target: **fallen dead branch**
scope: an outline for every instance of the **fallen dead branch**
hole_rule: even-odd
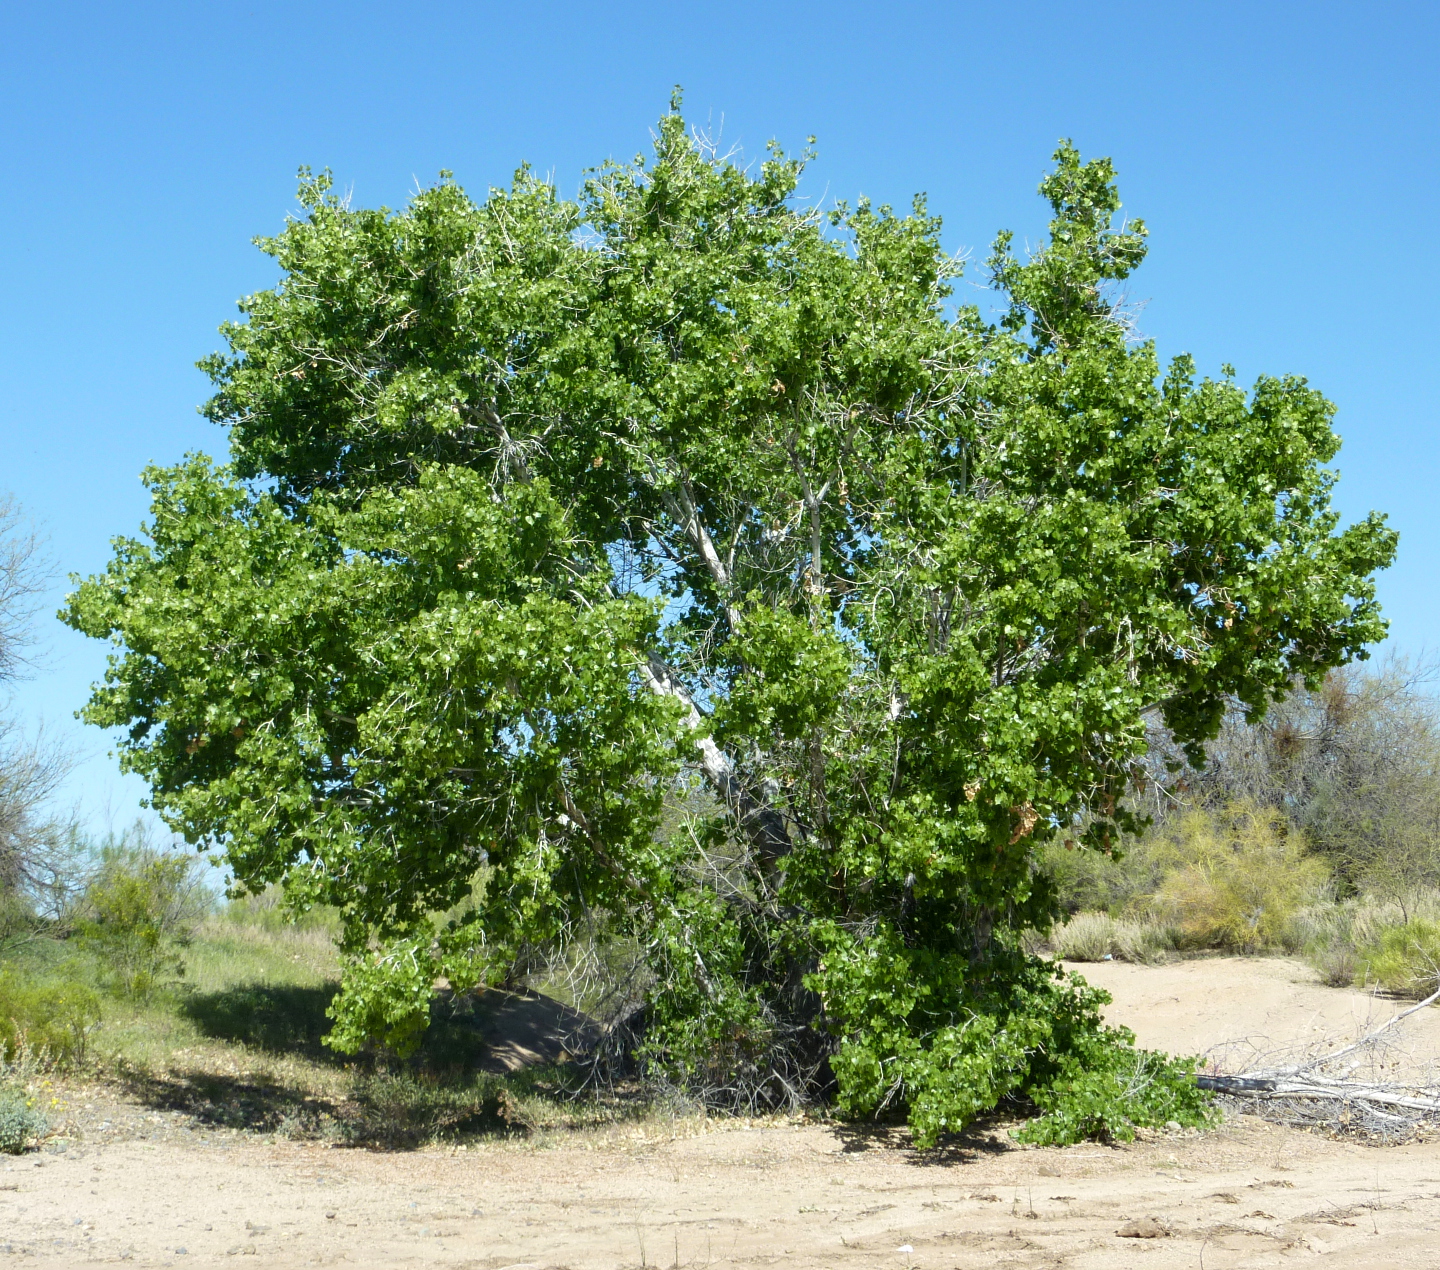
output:
[[[1380,1079],[1379,1074],[1397,1066],[1388,1051],[1399,1023],[1440,1000],[1440,990],[1398,1013],[1362,1037],[1339,1048],[1306,1055],[1299,1062],[1257,1061],[1239,1074],[1203,1073],[1195,1078],[1200,1086],[1216,1093],[1240,1110],[1286,1124],[1393,1141],[1414,1136],[1427,1126],[1440,1126],[1440,1082],[1430,1070],[1422,1080]],[[1356,1074],[1368,1067],[1371,1080]],[[1346,1064],[1341,1074],[1333,1074],[1342,1061]]]

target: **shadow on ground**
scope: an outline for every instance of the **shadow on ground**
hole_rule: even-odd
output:
[[[243,1044],[266,1053],[291,1055],[333,1065],[344,1060],[321,1042],[332,1025],[325,1012],[339,988],[335,982],[316,987],[276,986],[265,984],[243,984],[215,992],[190,994],[181,1002],[181,1010],[206,1037]]]
[[[923,1152],[916,1149],[909,1129],[899,1118],[876,1121],[837,1122],[831,1128],[842,1144],[842,1154],[856,1154],[872,1151],[907,1154],[916,1162],[926,1166],[967,1164],[1015,1150],[1007,1131],[1017,1123],[1013,1116],[996,1115],[979,1118],[962,1133],[945,1136],[935,1146]]]
[[[183,1113],[203,1126],[360,1146],[407,1149],[440,1138],[512,1135],[526,1131],[514,1118],[512,1101],[502,1081],[484,1076],[468,1083],[436,1081],[409,1073],[381,1072],[356,1076],[351,1093],[337,1096],[318,1095],[283,1081],[192,1070],[156,1073],[135,1070],[120,1074],[119,1081],[129,1096],[155,1109]]]
[[[430,1026],[413,1064],[418,1070],[454,1074],[476,1072],[506,1074],[537,1066],[561,1065],[592,1050],[602,1032],[595,1020],[536,991],[510,992],[492,989],[454,995],[448,989],[436,994]],[[332,1066],[354,1064],[355,1058],[339,1055],[322,1043],[332,1023],[326,1012],[340,986],[333,982],[317,987],[276,986],[262,983],[238,985],[218,992],[192,994],[183,1000],[181,1010],[206,1037],[241,1044],[268,1054],[289,1055]]]
[[[576,1071],[570,1061],[593,1046],[601,1031],[590,1018],[538,993],[491,990],[465,994],[439,993],[432,1009],[432,1021],[419,1052],[405,1060],[381,1052],[341,1055],[322,1043],[333,1022],[326,1014],[339,984],[306,987],[254,983],[185,996],[179,1007],[205,1037],[237,1044],[260,1054],[304,1060],[321,1068],[309,1082],[253,1073],[177,1068],[160,1071],[129,1069],[119,1075],[128,1095],[154,1108],[182,1113],[207,1126],[361,1145],[405,1147],[436,1139],[526,1132],[524,1117],[517,1110],[516,1093],[543,1081],[563,1096]]]

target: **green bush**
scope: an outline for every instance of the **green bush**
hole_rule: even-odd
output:
[[[1060,1073],[1047,1084],[1033,1091],[1030,1097],[1042,1114],[1014,1135],[1020,1141],[1038,1145],[1063,1145],[1089,1138],[1133,1141],[1136,1128],[1175,1122],[1185,1127],[1202,1127],[1215,1121],[1217,1112],[1192,1077],[1197,1059],[1172,1059],[1160,1053],[1111,1045],[1087,1045],[1059,1060]],[[1133,1046],[1133,1036],[1122,1028],[1121,1032]]]
[[[1154,836],[1126,838],[1122,846],[1109,853],[1075,848],[1067,838],[1058,838],[1046,844],[1041,853],[1041,868],[1054,885],[1061,907],[1069,914],[1091,911],[1103,911],[1116,915],[1137,909],[1159,888],[1171,863],[1156,851]]]
[[[1218,812],[1195,810],[1179,818],[1156,843],[1156,856],[1170,866],[1149,907],[1156,918],[1174,930],[1181,946],[1255,952],[1278,947],[1298,949],[1296,921],[1301,911],[1324,896],[1329,884],[1329,869],[1320,859],[1306,854],[1305,842],[1278,811],[1240,802]]]
[[[1419,999],[1431,995],[1440,985],[1440,925],[1418,918],[1413,918],[1402,924],[1381,930],[1373,941],[1360,949],[1357,979],[1364,984],[1374,983],[1394,993]]]
[[[0,1085],[0,1152],[20,1154],[28,1142],[43,1135],[48,1127],[48,1122],[43,1112],[34,1105],[34,1100],[18,1089]]]
[[[0,967],[0,1058],[11,1060],[22,1045],[52,1062],[70,1064],[84,1060],[88,1035],[100,1019],[99,1000],[93,989],[73,975],[33,980],[15,966]]]
[[[188,945],[195,924],[209,906],[209,897],[200,886],[196,857],[163,852],[144,844],[123,839],[102,849],[99,867],[85,892],[77,932],[80,945],[94,954],[102,981],[120,995],[134,999],[145,998],[167,981],[184,977],[183,949]]]

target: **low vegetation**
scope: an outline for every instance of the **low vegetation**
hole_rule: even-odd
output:
[[[1336,670],[1314,691],[1297,682],[1291,694],[1255,722],[1233,709],[1202,768],[1186,763],[1161,730],[1152,731],[1149,762],[1154,772],[1147,830],[1122,841],[1110,855],[1067,850],[1062,842],[1048,845],[1040,866],[1057,888],[1066,917],[1031,940],[1069,962],[1120,959],[1139,963],[1204,952],[1303,954],[1329,986],[1360,986],[1418,1000],[1440,987],[1440,710],[1429,690],[1430,674],[1393,661],[1375,670]]]
[[[17,1150],[45,1131],[43,1088],[58,1073],[110,1082],[149,1105],[189,1112],[205,1123],[248,1131],[345,1143],[391,1146],[599,1125],[672,1110],[631,1090],[578,1097],[581,1072],[543,1069],[501,1076],[480,1069],[481,1046],[474,1033],[438,1014],[418,1052],[403,1060],[381,1050],[343,1057],[323,1043],[340,977],[334,914],[322,911],[297,922],[287,919],[274,894],[215,905],[180,934],[161,941],[154,960],[174,971],[138,993],[131,977],[116,975],[98,959],[93,938],[35,941],[0,962],[0,1149]],[[166,875],[132,845],[127,887]],[[119,871],[111,860],[104,885],[114,887]]]

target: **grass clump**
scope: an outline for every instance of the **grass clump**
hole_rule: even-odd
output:
[[[1175,945],[1173,934],[1158,923],[1146,920],[1117,919],[1102,911],[1078,912],[1052,928],[1049,944],[1055,956],[1067,961],[1094,962],[1112,959],[1144,964],[1154,964],[1165,960]]]

